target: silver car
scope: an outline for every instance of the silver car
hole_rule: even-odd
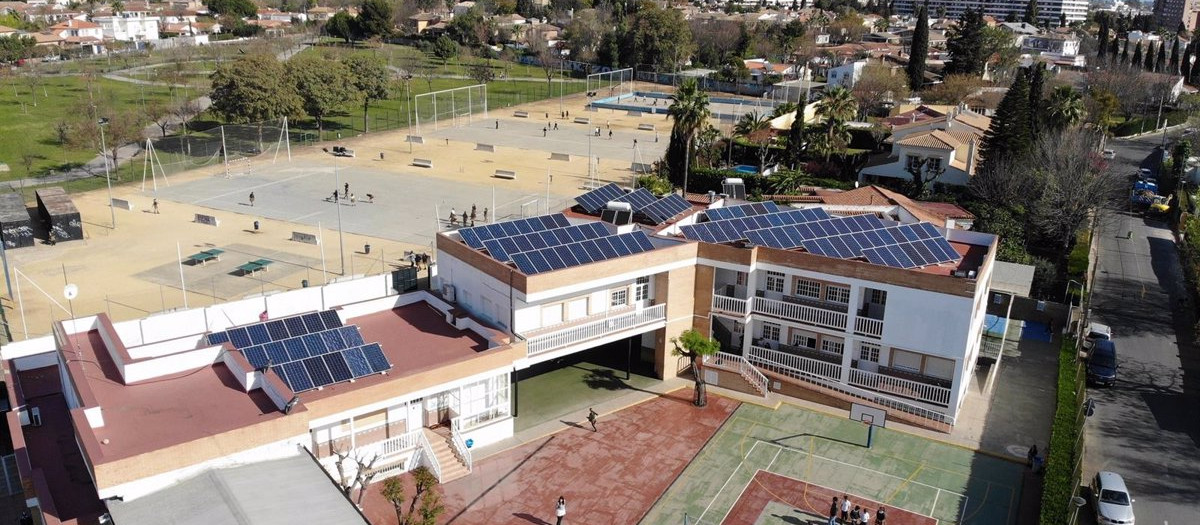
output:
[[[1131,498],[1122,477],[1114,472],[1100,471],[1093,480],[1091,490],[1097,523],[1101,525],[1134,525],[1135,519],[1132,504],[1135,500]]]

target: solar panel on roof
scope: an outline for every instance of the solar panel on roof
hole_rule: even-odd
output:
[[[272,341],[278,341],[286,339],[290,336],[286,327],[282,320],[275,320],[267,323],[266,327],[270,335]]]
[[[287,352],[283,341],[275,341],[263,346],[271,363],[276,364],[287,362],[291,360]]]
[[[717,208],[713,208],[706,211],[706,215],[710,221],[721,220],[751,216],[771,214],[779,211],[777,206],[774,202],[768,201],[760,202]]]
[[[268,357],[264,348],[260,345],[256,345],[244,349],[241,351],[253,368],[257,369],[266,366],[268,362]]]
[[[346,326],[339,329],[343,339],[349,347],[360,346],[364,344],[361,334],[355,326]]]
[[[329,351],[319,333],[313,333],[302,336],[302,339],[310,356],[315,356],[323,354]]]
[[[308,333],[301,316],[296,316],[283,319],[291,337],[297,337]]]
[[[264,344],[272,340],[270,335],[265,325],[263,324],[256,324],[245,327],[251,339],[254,344]]]
[[[340,328],[342,324],[339,314],[336,311],[330,310],[325,310],[319,313],[326,329]]]
[[[511,258],[511,254],[531,251],[543,248],[587,240],[610,235],[610,233],[603,223],[595,222],[589,222],[540,232],[484,241],[484,247],[492,258],[502,262],[508,262]]]
[[[319,314],[313,313],[305,314],[302,317],[307,333],[313,333],[322,331],[324,327],[323,323],[321,322]]]
[[[625,202],[630,204],[635,212],[654,203],[657,200],[653,194],[644,188],[639,188],[631,192],[612,200],[619,202]]]
[[[331,351],[338,351],[346,348],[346,344],[339,335],[338,330],[326,330],[320,334],[326,347]]]
[[[638,211],[656,225],[661,224],[686,211],[691,209],[691,205],[682,197],[676,194],[670,194],[656,201],[652,204]]]
[[[283,375],[282,379],[286,382],[291,390],[295,393],[306,391],[314,388],[313,383],[301,361],[287,363],[276,369],[282,371]]]
[[[334,382],[348,381],[354,377],[350,370],[344,357],[342,352],[337,352],[324,355],[322,358],[331,375]]]
[[[246,329],[238,327],[228,331],[230,341],[235,348],[244,348],[254,345]]]
[[[218,332],[210,333],[207,338],[210,345],[215,345],[222,344],[229,341],[229,335],[224,331]]]
[[[290,339],[283,341],[288,357],[287,361],[297,361],[309,357],[308,352],[302,340],[299,337]]]
[[[629,233],[611,236],[521,253],[512,254],[512,260],[521,272],[530,275],[616,258],[631,254],[652,250],[654,246],[644,232],[637,231]]]
[[[342,352],[347,364],[354,378],[357,378],[372,374],[373,372],[370,365],[360,347],[352,347]]]
[[[388,361],[379,344],[373,343],[362,347],[363,353],[371,367],[373,372],[382,372],[390,369],[392,365]]]
[[[562,213],[552,214],[497,223],[457,230],[464,242],[473,249],[483,249],[483,241],[528,233],[569,226],[569,222]]]
[[[321,357],[312,357],[301,361],[313,382],[314,388],[319,388],[333,383],[332,376]]]
[[[596,213],[605,207],[606,203],[616,200],[626,194],[614,183],[610,183],[578,196],[574,198],[584,210],[589,214]]]

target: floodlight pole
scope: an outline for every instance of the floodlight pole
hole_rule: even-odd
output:
[[[113,204],[112,197],[111,176],[108,161],[105,136],[104,127],[108,122],[108,118],[100,118],[98,121],[98,126],[100,130],[102,145],[102,157],[104,162],[108,192],[109,203],[112,225],[112,230],[116,228],[115,215],[115,208]]]
[[[340,274],[345,277],[345,257],[342,221],[341,206],[339,200],[335,197],[334,202],[337,211],[339,246],[339,252],[341,263],[341,269]],[[340,176],[337,170],[336,161],[337,156],[333,155],[333,169],[335,177],[335,191],[341,188]]]

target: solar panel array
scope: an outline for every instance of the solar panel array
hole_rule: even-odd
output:
[[[210,344],[230,343],[240,350],[255,369],[268,367],[277,372],[293,392],[297,393],[385,371],[392,366],[377,343],[366,344],[356,326],[343,326],[336,312],[329,310],[269,321],[209,334],[207,339]]]
[[[777,213],[779,210],[776,204],[770,201],[766,201],[740,205],[709,209],[705,213],[710,221],[722,220],[774,213]]]
[[[588,223],[498,239],[484,240],[484,245],[491,257],[501,262],[507,262],[511,260],[511,254],[529,251],[603,237],[611,234],[603,223],[592,222]]]
[[[682,213],[691,209],[691,204],[687,202],[684,198],[676,194],[670,194],[656,201],[645,208],[634,210],[643,215],[656,225],[661,224]]]
[[[961,257],[948,242],[941,238],[935,239],[926,239],[875,248],[864,249],[863,253],[871,263],[901,268],[914,268],[958,260]]]
[[[607,185],[597,188],[575,198],[575,199],[586,212],[590,214],[596,213],[605,207],[608,202],[614,201],[626,195],[624,191],[614,183],[609,183]]]
[[[513,262],[521,272],[530,275],[601,261],[652,250],[654,246],[644,232],[636,231],[631,233],[604,237],[527,252],[510,254]]]
[[[781,249],[790,249],[802,246],[805,241],[857,233],[869,230],[879,230],[885,227],[882,221],[873,215],[854,215],[787,225],[746,232],[747,239],[753,244]]]
[[[613,200],[619,202],[625,202],[630,204],[633,210],[640,210],[655,203],[656,197],[650,192],[644,188],[639,188],[634,191],[623,195]]]
[[[457,231],[465,243],[473,249],[484,249],[483,241],[508,237],[569,226],[569,222],[563,214],[559,213],[503,222],[481,226],[461,229]]]
[[[762,215],[756,215],[739,218],[708,222],[691,225],[685,225],[680,227],[683,234],[687,239],[718,244],[744,240],[748,231],[779,226],[817,221],[831,217],[822,208],[808,208],[806,209],[795,209]]]

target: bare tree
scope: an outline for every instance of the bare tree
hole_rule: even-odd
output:
[[[863,70],[861,76],[852,88],[852,93],[858,102],[860,112],[867,114],[886,103],[890,103],[907,98],[909,93],[907,79],[902,69],[896,70],[884,65],[867,65]]]
[[[561,66],[561,55],[558,50],[551,46],[539,35],[534,35],[536,38],[531,42],[530,47],[539,63],[547,79],[547,92],[548,96],[552,95],[552,82],[557,71]]]
[[[979,171],[971,178],[968,184],[968,188],[972,195],[978,198],[982,201],[1001,204],[1020,203],[1025,202],[1035,190],[1036,181],[1024,171],[1025,166],[1023,159],[1014,159],[1007,157],[1002,157]]]
[[[1038,186],[1035,190],[1036,199],[1030,206],[1029,223],[1040,231],[1043,237],[1066,250],[1078,231],[1093,211],[1114,205],[1124,196],[1123,189],[1125,182],[1120,174],[1105,160],[1096,153],[1100,136],[1094,131],[1075,128],[1055,133],[1046,133],[1037,142],[1025,160],[1026,172],[1036,179]]]

